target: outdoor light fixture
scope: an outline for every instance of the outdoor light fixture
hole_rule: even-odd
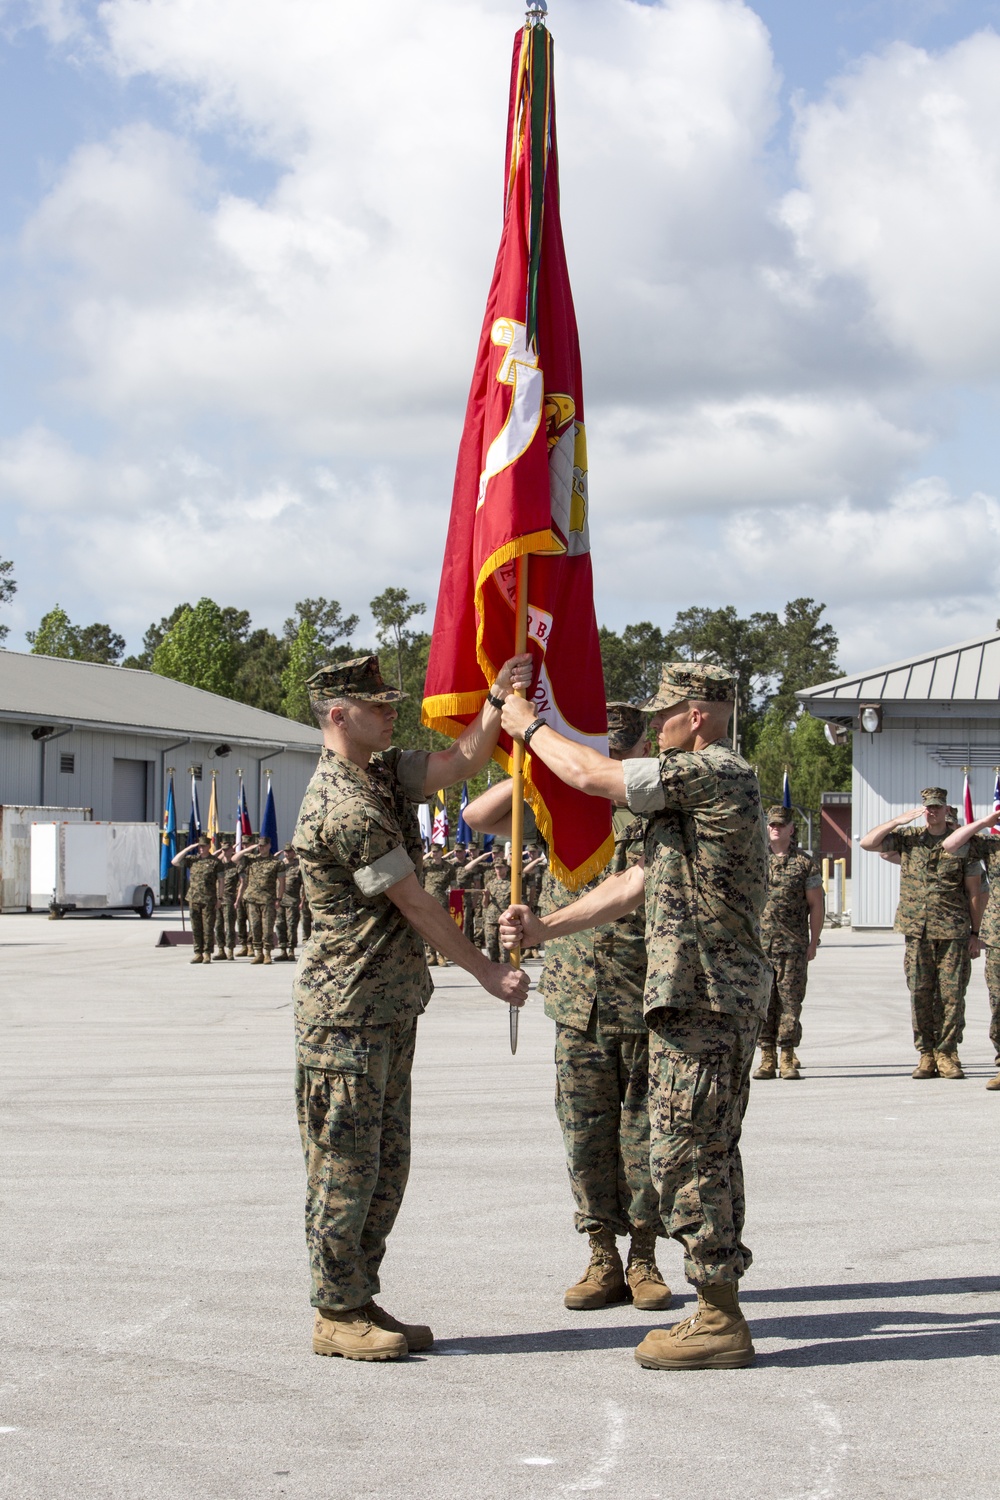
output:
[[[35,741],[40,741],[53,735],[54,731],[54,726],[39,726],[31,731],[31,738]]]
[[[829,744],[836,747],[845,745],[849,742],[850,730],[844,725],[827,721],[824,727],[825,737]]]
[[[860,727],[865,732],[873,734],[882,732],[883,710],[881,704],[862,704],[860,708]]]
[[[219,758],[225,758],[231,754],[231,746],[225,743],[215,746],[213,753],[214,757]]]

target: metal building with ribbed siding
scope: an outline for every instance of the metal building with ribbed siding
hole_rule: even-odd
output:
[[[881,666],[799,692],[798,698],[809,713],[851,733],[853,741],[852,830],[855,846],[851,899],[853,925],[860,928],[891,928],[900,889],[897,866],[857,849],[857,839],[870,828],[919,804],[921,789],[932,784],[947,787],[950,801],[961,809],[965,767],[969,766],[973,806],[977,818],[993,810],[995,778],[1000,761],[1000,633],[950,646],[935,653]],[[866,708],[873,711],[868,720],[880,723],[877,733],[861,729],[861,715]]]

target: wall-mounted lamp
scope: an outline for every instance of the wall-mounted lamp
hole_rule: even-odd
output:
[[[859,711],[859,718],[860,728],[865,732],[872,734],[881,733],[883,722],[883,707],[879,704],[861,704]]]

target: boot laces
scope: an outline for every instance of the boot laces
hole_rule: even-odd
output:
[[[653,1256],[631,1256],[628,1265],[628,1272],[637,1274],[643,1279],[663,1284],[663,1278]]]

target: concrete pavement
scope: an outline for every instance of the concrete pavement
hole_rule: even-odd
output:
[[[750,1371],[673,1374],[640,1370],[631,1353],[646,1328],[674,1320],[619,1308],[591,1315],[565,1311],[561,1292],[583,1269],[553,1109],[552,1030],[536,997],[523,1014],[519,1056],[509,1057],[506,1012],[448,969],[421,1029],[414,1088],[414,1173],[384,1268],[382,1301],[400,1316],[433,1324],[437,1350],[397,1365],[368,1366],[313,1357],[301,1218],[303,1181],[291,1092],[290,966],[189,965],[190,949],[156,950],[157,921],[0,917],[0,1276],[0,1492],[6,1499],[237,1500],[284,1495],[342,1500],[538,1500],[592,1493],[618,1500],[880,1500],[993,1500],[998,1490],[995,1386],[1000,1330],[999,1098],[982,1087],[993,1070],[982,962],[975,966],[964,1055],[968,1081],[915,1083],[899,939],[888,933],[827,932],[805,1010],[804,1081],[754,1084],[744,1139],[753,1266],[743,1291],[760,1358]],[[659,1254],[682,1317],[692,1308],[675,1244]]]

